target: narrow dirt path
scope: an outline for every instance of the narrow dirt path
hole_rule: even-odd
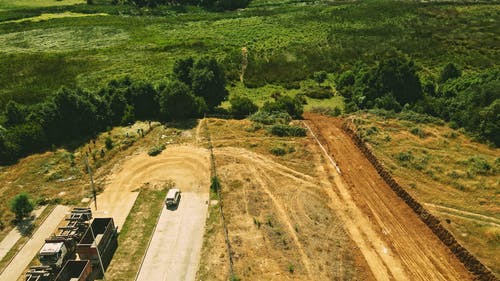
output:
[[[350,138],[341,129],[342,122],[340,119],[310,114],[306,114],[306,122],[313,130],[329,155],[333,155],[342,171],[342,176],[334,169],[332,164],[328,163],[326,168],[333,176],[333,185],[330,192],[334,207],[345,220],[345,225],[353,239],[361,249],[372,271],[378,280],[471,280],[472,276],[456,258],[431,231],[395,193],[389,187],[378,174],[371,164],[357,148]]]
[[[500,228],[500,219],[493,217],[480,214],[449,207],[444,206],[430,203],[424,203],[424,205],[431,208],[436,210],[438,212],[451,215],[465,219],[476,221],[482,223],[487,223],[495,226],[499,226]]]
[[[17,254],[8,266],[2,273],[0,276],[0,281],[10,281],[17,280],[23,273],[45,242],[45,239],[51,235],[55,231],[57,226],[69,211],[69,207],[58,205],[52,212],[24,246]]]

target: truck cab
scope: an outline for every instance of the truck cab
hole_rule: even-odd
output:
[[[51,266],[61,268],[65,260],[68,250],[64,242],[46,242],[42,248],[39,253],[39,259],[41,263],[45,266]]]

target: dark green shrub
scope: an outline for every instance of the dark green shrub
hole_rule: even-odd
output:
[[[258,111],[258,112],[250,116],[250,120],[256,122],[266,125],[277,124],[275,123],[284,124],[288,124],[292,119],[290,115],[288,113],[284,112],[274,112]]]
[[[230,99],[231,108],[230,111],[233,116],[238,117],[245,117],[250,115],[258,111],[258,106],[254,103],[247,97],[246,97],[237,96]]]
[[[286,150],[283,148],[279,147],[275,147],[271,149],[270,152],[274,155],[278,156],[282,156],[286,154]]]
[[[27,193],[20,193],[14,197],[10,203],[10,210],[15,214],[16,218],[17,221],[21,221],[24,217],[28,216],[33,210],[34,208],[34,204],[29,198]]]
[[[303,93],[307,96],[311,98],[318,99],[328,99],[332,97],[334,95],[329,87],[315,87],[313,88],[309,88],[305,89]]]
[[[274,135],[282,137],[289,136],[302,137],[306,136],[306,129],[302,128],[303,127],[293,126],[280,124],[276,124],[272,126],[271,126],[269,130],[269,132],[273,134]]]
[[[158,145],[153,147],[148,151],[148,155],[151,156],[155,156],[159,154],[166,148],[165,145],[161,144],[162,145]]]
[[[397,159],[402,162],[409,162],[413,160],[414,158],[414,156],[410,153],[412,152],[401,152],[396,155],[396,157]]]
[[[107,136],[105,139],[105,146],[107,150],[111,150],[114,146],[113,139],[112,141],[111,137]]]
[[[418,127],[415,127],[411,129],[410,132],[414,135],[418,136],[420,138],[425,138],[427,135],[422,129]]]
[[[219,191],[220,187],[220,182],[217,176],[213,176],[211,180],[211,184],[210,189],[215,192]]]

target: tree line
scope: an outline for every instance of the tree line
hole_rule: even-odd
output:
[[[186,5],[199,6],[203,7],[207,9],[222,10],[234,10],[247,7],[251,0],[111,0],[111,4],[117,5],[118,4],[126,4],[135,6],[140,7],[147,7],[151,8],[163,5],[169,5],[173,6]],[[96,2],[93,0],[87,0],[87,4],[93,4]]]
[[[112,126],[130,124],[138,120],[153,120],[166,121],[180,119],[200,117],[206,112],[211,111],[227,97],[226,81],[223,69],[214,58],[205,57],[196,61],[191,58],[175,62],[174,70],[175,77],[155,87],[151,83],[143,81],[134,81],[128,77],[111,81],[104,87],[93,92],[78,88],[74,89],[62,88],[46,101],[35,105],[27,106],[12,101],[8,102],[0,118],[0,163],[5,164],[11,163],[23,156],[55,146],[64,145],[75,141],[92,137]]]
[[[495,68],[475,74],[463,75],[460,69],[452,63],[445,65],[438,77],[427,77],[423,79],[417,74],[418,68],[413,61],[404,57],[395,57],[380,61],[376,66],[369,66],[360,63],[345,71],[337,77],[336,86],[338,91],[345,97],[346,105],[346,112],[352,112],[362,109],[376,108],[395,111],[409,110],[441,118],[450,123],[452,128],[463,128],[475,135],[478,139],[488,141],[495,145],[500,147],[500,68]]]
[[[213,57],[204,57],[196,60],[191,57],[177,60],[174,64],[172,77],[157,86],[145,81],[134,81],[128,77],[117,80],[112,80],[105,86],[95,91],[84,90],[79,88],[71,89],[63,87],[45,102],[28,106],[9,101],[0,117],[0,164],[11,164],[21,157],[53,147],[70,144],[91,138],[113,126],[131,124],[138,120],[149,120],[168,121],[202,117],[206,113],[217,113],[232,116],[236,118],[244,118],[257,112],[260,108],[247,97],[241,96],[234,96],[229,99],[230,106],[228,110],[219,107],[222,101],[227,100],[226,77],[223,67]],[[275,94],[274,100],[266,102],[260,110],[264,112],[283,112],[294,118],[301,118],[305,101],[304,97],[299,95],[294,98],[285,95]]]

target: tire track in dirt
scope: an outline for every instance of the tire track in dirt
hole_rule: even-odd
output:
[[[236,162],[243,167],[253,175],[252,180],[259,186],[262,191],[270,200],[277,212],[281,224],[285,226],[286,232],[291,238],[300,256],[300,260],[304,267],[306,272],[307,280],[314,280],[315,276],[315,270],[312,265],[313,256],[309,255],[297,234],[296,225],[291,221],[303,223],[312,227],[315,223],[304,208],[304,204],[308,204],[315,198],[322,200],[316,193],[308,188],[300,189],[293,188],[286,192],[286,196],[275,190],[269,187],[278,187],[284,185],[276,177],[284,177],[304,187],[308,186],[317,188],[319,181],[308,175],[297,171],[275,162],[264,156],[242,148],[228,147],[221,147],[214,151],[218,158],[227,157],[233,159],[231,162]],[[328,233],[335,233],[334,228]],[[305,198],[309,198],[308,202],[304,202]],[[293,206],[292,210],[288,209]],[[340,277],[337,273],[336,277]]]
[[[372,263],[371,269],[377,271],[376,277],[380,280],[386,280],[392,278],[399,280],[468,280],[472,279],[470,274],[432,232],[392,190],[378,174],[371,164],[357,148],[349,137],[341,129],[341,122],[335,119],[311,114],[306,117],[311,126],[327,149],[328,153],[334,155],[342,170],[342,176],[336,173],[333,179],[336,189],[330,193],[336,201],[335,193],[339,192],[340,204],[347,204],[348,208],[354,208],[345,214],[351,215],[355,213],[357,217],[347,216],[348,222],[346,226],[351,234],[356,234],[356,230],[362,230],[364,235],[359,235],[355,240],[363,247],[369,244],[371,248],[364,249],[368,263]],[[391,272],[389,276],[378,275],[382,272],[376,267],[375,263],[381,264]],[[399,272],[393,270],[398,263],[401,267]],[[360,229],[353,229],[351,224],[357,224]],[[387,245],[378,253],[380,245]],[[373,250],[377,250],[377,255],[373,255]],[[376,261],[369,261],[372,257]]]
[[[206,158],[206,150],[194,146],[182,145],[173,145],[168,147],[159,155],[155,157],[148,156],[146,153],[142,153],[133,155],[120,164],[105,180],[106,184],[103,192],[97,196],[97,211],[92,203],[93,214],[97,217],[113,217],[116,225],[120,229],[132,207],[138,194],[136,190],[145,184],[163,184],[169,179],[169,175],[165,173],[165,167],[176,167],[188,170],[199,170],[207,165],[203,160]]]
[[[286,212],[283,207],[272,193],[267,186],[266,181],[271,183],[276,184],[267,173],[265,170],[260,167],[252,167],[251,169],[255,175],[261,175],[254,178],[257,183],[263,188],[263,190],[272,201],[274,206],[278,212],[280,218],[282,222],[284,222],[288,230],[288,233],[292,238],[301,256],[301,260],[304,265],[306,269],[307,275],[310,279],[312,276],[311,271],[311,267],[309,259],[305,253],[304,249],[297,236]]]
[[[495,226],[500,227],[500,220],[494,217],[484,215],[453,208],[448,207],[440,205],[429,203],[425,203],[423,204],[434,209],[440,213],[445,214],[456,217],[481,223],[486,223]]]

